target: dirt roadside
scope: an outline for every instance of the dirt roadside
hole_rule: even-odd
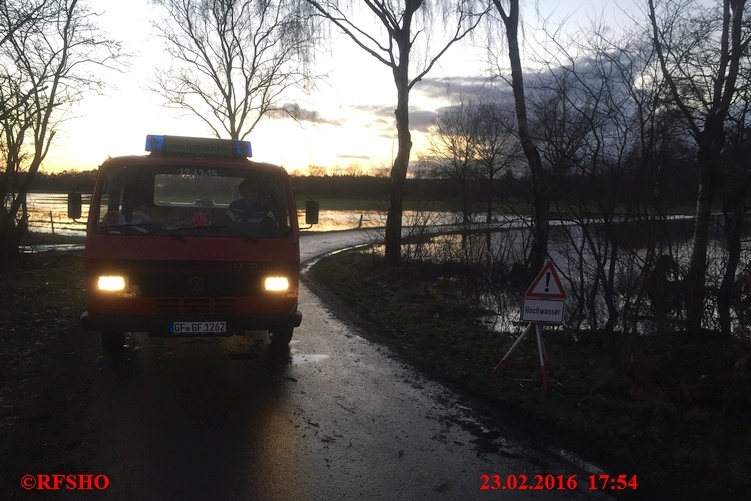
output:
[[[97,467],[92,463],[97,445],[92,442],[93,430],[86,430],[85,418],[96,401],[97,379],[102,377],[103,361],[97,339],[79,329],[78,320],[84,300],[82,256],[80,252],[50,252],[22,255],[16,268],[0,273],[0,290],[3,298],[0,307],[0,434],[0,464],[3,472],[0,478],[0,499],[32,499],[20,487],[21,476],[28,474],[49,473],[51,469],[85,473]]]

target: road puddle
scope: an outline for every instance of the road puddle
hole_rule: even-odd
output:
[[[307,354],[293,353],[292,358],[292,364],[296,365],[319,362],[319,361],[324,360],[330,357],[329,355],[317,354]]]

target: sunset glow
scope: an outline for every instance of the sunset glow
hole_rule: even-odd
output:
[[[298,122],[277,114],[263,119],[248,137],[253,146],[254,159],[282,165],[290,172],[307,173],[310,165],[319,166],[329,173],[341,172],[354,165],[364,172],[372,168],[388,173],[396,150],[396,130],[394,116],[396,93],[390,70],[357,47],[341,34],[332,33],[331,46],[322,49],[316,58],[315,73],[321,76],[315,89],[308,92],[298,91],[283,102],[298,106],[310,114],[312,119]],[[61,125],[43,167],[48,173],[66,169],[86,170],[95,168],[108,156],[143,153],[143,139],[148,133],[211,137],[211,132],[199,119],[165,107],[157,94],[148,88],[153,85],[155,68],[166,64],[162,41],[155,36],[148,20],[157,18],[160,10],[147,0],[122,1],[90,0],[91,9],[100,13],[99,24],[109,35],[125,44],[125,50],[133,55],[127,68],[121,73],[109,71],[106,78],[110,85],[102,94],[89,96],[75,108],[72,116]],[[425,135],[435,114],[468,93],[488,84],[486,54],[481,41],[477,39],[451,49],[410,94],[410,126],[413,137],[412,160],[416,159],[426,143]],[[591,0],[580,2],[569,12],[557,2],[542,0],[539,4],[541,12],[555,12],[555,19],[575,13],[580,27],[607,9],[613,10],[613,3]],[[537,14],[530,10],[526,22],[537,22]]]

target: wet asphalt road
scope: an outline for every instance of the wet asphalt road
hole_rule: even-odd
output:
[[[289,352],[278,356],[268,351],[265,332],[224,339],[153,339],[144,334],[129,335],[130,359],[124,366],[113,367],[103,358],[90,408],[80,422],[94,455],[86,460],[88,471],[107,474],[110,484],[105,492],[82,496],[87,499],[124,499],[327,500],[350,499],[381,500],[568,499],[590,498],[593,494],[584,489],[584,474],[571,464],[513,441],[513,431],[482,423],[458,397],[393,358],[388,351],[361,338],[353,328],[340,321],[303,285],[301,289],[302,326],[296,330]],[[482,475],[533,475],[540,473],[568,476],[579,473],[580,490],[572,491],[481,491]],[[331,250],[369,240],[365,231],[304,236],[302,244],[302,261]],[[77,500],[81,493],[64,493]],[[38,499],[59,499],[43,495]]]

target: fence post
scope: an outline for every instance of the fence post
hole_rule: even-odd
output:
[[[53,213],[51,210],[49,213],[50,217],[50,221],[52,233],[54,236],[55,232],[54,225]]]

